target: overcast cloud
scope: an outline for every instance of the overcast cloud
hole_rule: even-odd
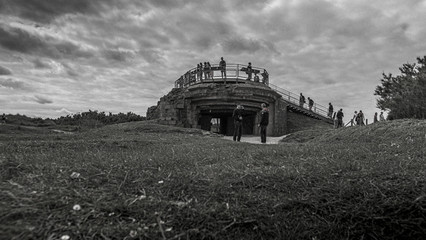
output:
[[[324,106],[331,102],[338,108],[343,108],[348,121],[354,110],[363,110],[370,120],[377,108],[373,89],[380,83],[381,72],[398,74],[398,68],[404,63],[414,63],[417,57],[426,55],[426,13],[426,0],[389,0],[385,1],[373,0],[272,0],[268,1],[238,0],[201,1],[191,0],[131,0],[127,1],[111,0],[76,0],[72,1],[54,0],[45,1],[31,0],[0,0],[0,92],[1,112],[26,114],[30,116],[53,117],[84,111],[89,109],[116,113],[132,111],[144,116],[149,106],[155,105],[160,98],[171,90],[177,78],[200,62],[218,63],[222,56],[230,63],[252,64],[257,67],[266,68],[270,74],[270,83],[298,94],[302,92]]]

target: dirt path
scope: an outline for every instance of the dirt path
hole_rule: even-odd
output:
[[[247,135],[241,137],[241,142],[244,142],[256,144],[262,144],[260,141],[260,136]],[[276,137],[267,137],[266,145],[267,144],[278,144],[279,140],[283,139],[286,135],[282,136]],[[233,140],[233,136],[224,136],[223,139],[232,141]]]

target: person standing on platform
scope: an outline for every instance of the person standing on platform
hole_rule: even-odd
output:
[[[247,72],[248,76],[246,80],[250,81],[252,77],[252,67],[251,62],[249,62],[247,68]]]
[[[264,84],[269,85],[269,75],[267,71],[266,70],[265,68],[264,71],[261,75],[262,75],[262,83]]]
[[[223,80],[225,78],[226,80],[226,63],[223,58],[222,56],[221,58],[221,62],[220,60],[219,66],[221,71],[221,76]]]
[[[233,112],[234,128],[233,141],[238,141],[239,143],[241,138],[242,132],[243,114],[244,108],[242,105],[238,104],[237,104],[237,106],[234,110]]]
[[[260,80],[259,75],[258,77],[257,73],[255,73],[254,80],[254,82],[259,82]]]
[[[267,128],[269,120],[269,111],[266,104],[262,102],[261,107],[262,109],[260,113],[260,121],[258,125],[259,128],[260,126],[261,143],[266,143],[266,138]]]

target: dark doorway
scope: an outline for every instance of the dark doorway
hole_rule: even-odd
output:
[[[232,136],[234,131],[234,125],[232,115],[234,109],[226,109],[222,110],[200,110],[199,124],[201,129],[214,132],[228,136]],[[251,111],[246,111],[243,117],[243,130],[242,135],[253,135],[256,113]]]

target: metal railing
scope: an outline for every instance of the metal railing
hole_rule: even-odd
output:
[[[251,71],[248,70],[248,65],[240,64],[227,64],[226,67],[224,76],[222,78],[222,68],[217,64],[211,64],[210,68],[201,68],[196,67],[189,70],[178,79],[175,82],[175,88],[182,88],[190,86],[195,84],[211,82],[222,82],[226,83],[227,81],[232,82],[245,82],[243,81],[257,82],[261,84],[269,85],[269,74],[266,69],[262,68],[254,67],[251,68]]]
[[[302,108],[308,107],[307,109],[309,110],[309,105],[305,103],[300,103],[299,98],[300,96],[296,94],[284,89],[277,86],[273,84],[269,84],[269,87],[277,92],[281,94],[283,99],[296,105]],[[331,118],[328,114],[328,108],[322,105],[318,104],[314,102],[314,103],[310,111],[314,112],[324,117]]]

